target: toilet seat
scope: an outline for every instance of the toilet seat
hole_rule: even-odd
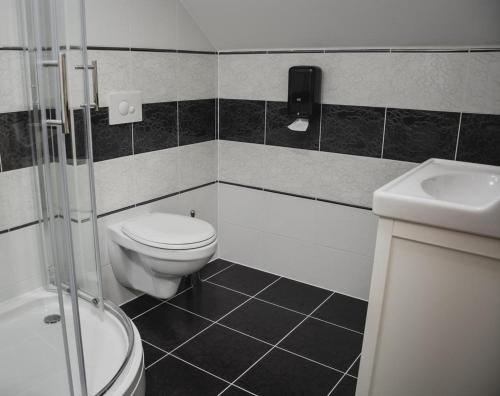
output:
[[[169,250],[184,250],[200,248],[212,244],[216,239],[216,232],[212,225],[200,219],[179,215],[163,213],[149,213],[126,221],[121,224],[121,231],[127,236],[137,242],[152,247]]]

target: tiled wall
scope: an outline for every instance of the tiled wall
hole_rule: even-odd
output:
[[[435,157],[500,165],[500,51],[425,51],[345,50],[341,51],[220,53],[219,59],[219,179],[222,183],[219,192],[221,257],[362,298],[368,298],[377,217],[370,212],[373,191],[428,158]],[[322,105],[306,132],[292,132],[285,127],[293,121],[286,111],[288,68],[296,65],[318,65],[323,70]]]
[[[336,178],[349,183],[357,176],[361,176],[358,182],[368,182],[378,175],[380,166],[391,176],[429,158],[434,157],[500,165],[500,51],[488,50],[421,51],[411,50],[328,51],[294,52],[221,53],[219,57],[220,140],[236,142],[228,146],[247,153],[249,161],[244,164],[231,162],[229,153],[224,159],[226,142],[221,143],[220,179],[236,183],[248,184],[249,176],[243,170],[264,165],[272,174],[282,172],[282,185],[291,175],[283,168],[289,166],[297,172],[296,188],[288,188],[286,192],[335,200],[344,203],[371,207],[371,191],[359,191],[359,196],[336,194],[319,195],[311,185],[321,184],[324,177],[336,171]],[[312,120],[307,133],[293,132],[286,128],[293,120],[286,112],[288,67],[305,64],[320,66],[323,71],[322,109]],[[327,157],[332,165],[346,160],[354,164],[369,164],[362,176],[357,173],[358,166],[345,167],[339,175],[339,169],[329,167]],[[278,157],[294,157],[291,149],[308,150],[286,164],[282,163],[279,171],[276,162]],[[242,142],[288,148],[285,150],[269,149],[274,159],[265,154],[255,155],[256,150],[262,153],[266,150]],[[264,175],[257,180],[252,174],[254,186],[272,188]],[[380,176],[379,181],[383,184],[388,180]],[[344,190],[342,185],[336,184],[335,189]],[[234,168],[238,167],[242,170],[238,175]],[[371,162],[367,158],[379,159]]]

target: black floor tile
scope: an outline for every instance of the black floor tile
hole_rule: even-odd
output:
[[[202,279],[206,279],[211,276],[224,269],[234,264],[230,262],[222,259],[216,259],[208,264],[200,270],[200,275]]]
[[[353,376],[358,377],[359,368],[360,362],[360,358],[358,358],[356,362],[351,368],[348,373],[348,374]]]
[[[251,394],[241,389],[234,386],[232,386],[222,393],[222,396],[247,396]]]
[[[221,323],[270,343],[275,344],[305,318],[302,315],[258,300],[251,300],[222,320]]]
[[[191,363],[229,381],[233,381],[265,353],[270,347],[268,345],[218,325],[214,325],[174,352],[174,354]]]
[[[355,396],[357,381],[357,380],[353,378],[348,376],[344,376],[344,377],[341,381],[335,388],[331,394],[331,396]]]
[[[161,300],[151,296],[145,294],[141,296],[124,304],[120,307],[131,319],[142,313],[148,310],[161,303]]]
[[[311,312],[331,294],[330,291],[288,279],[282,278],[273,285],[261,293],[256,297],[306,314]]]
[[[258,292],[279,278],[277,276],[251,268],[239,265],[234,265],[234,266],[211,278],[210,281],[233,289],[239,291],[252,295]]]
[[[336,293],[312,315],[313,316],[348,328],[357,331],[362,332],[364,331],[368,302],[337,293]]]
[[[249,298],[242,294],[234,292],[229,290],[206,282],[203,282],[169,301],[170,303],[183,308],[200,315],[216,321]]]
[[[362,335],[312,318],[309,318],[288,336],[279,346],[288,350],[343,371],[347,370],[360,353],[362,344]]]
[[[157,348],[147,343],[143,342],[142,344],[144,353],[144,361],[145,367],[146,367],[155,362],[159,359],[166,355],[164,352]]]
[[[170,305],[164,304],[150,311],[136,319],[134,321],[143,339],[148,342],[159,347],[168,352],[211,324],[209,321]]]
[[[156,364],[146,371],[146,396],[176,396],[199,395],[209,396],[212,395],[218,395],[228,384],[171,356],[168,356]]]
[[[274,349],[250,370],[242,378],[237,381],[237,385],[263,396],[304,395],[310,396],[319,395],[326,396],[341,377],[340,373],[315,363],[288,353],[278,349]]]

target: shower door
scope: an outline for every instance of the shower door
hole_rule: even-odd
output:
[[[85,299],[91,302],[96,310],[103,309],[93,175],[90,124],[90,109],[98,110],[97,81],[97,64],[88,61],[86,49],[84,0],[23,0],[18,3],[19,17],[23,28],[26,89],[30,104],[33,143],[37,171],[42,225],[43,250],[46,274],[46,287],[58,295],[65,349],[69,394],[86,396],[88,392],[85,369],[85,352],[83,347],[79,311],[79,301]]]

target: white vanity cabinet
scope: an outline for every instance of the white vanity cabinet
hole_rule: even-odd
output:
[[[481,230],[481,217],[485,210],[491,210],[490,203],[476,208],[459,204],[455,205],[437,200],[436,206],[447,206],[457,218],[447,220],[449,224],[460,222],[461,210],[469,211],[464,218],[473,219],[474,209],[478,212],[478,223],[464,224],[455,230],[428,223],[439,222],[439,216],[425,224],[409,221],[400,207],[406,205],[404,191],[398,191],[403,201],[394,217],[390,217],[391,204],[380,210],[377,200],[385,200],[384,194],[398,188],[410,178],[416,178],[418,183],[418,169],[385,186],[375,194],[374,211],[380,215],[368,310],[356,396],[500,396],[500,239],[490,222],[484,235],[463,231],[467,229]],[[420,199],[432,206],[432,199],[418,194],[414,188],[409,199],[418,207]],[[500,169],[492,167],[480,167],[471,171],[482,170],[493,175]],[[500,197],[492,197],[493,205],[497,205]],[[459,173],[469,172],[460,167]],[[424,163],[420,168],[429,171]],[[394,193],[391,198],[397,200]]]

